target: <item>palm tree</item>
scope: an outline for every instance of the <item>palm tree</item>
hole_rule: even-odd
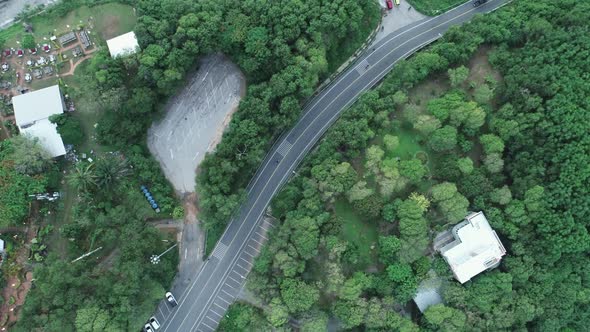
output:
[[[95,173],[96,177],[96,183],[99,188],[104,189],[111,189],[116,186],[118,182],[129,175],[130,173],[126,160],[120,158],[119,156],[108,155],[97,160],[96,165]]]
[[[93,169],[95,165],[91,163],[79,162],[76,166],[74,170],[67,178],[69,183],[77,189],[82,192],[86,192],[96,186],[96,176]]]

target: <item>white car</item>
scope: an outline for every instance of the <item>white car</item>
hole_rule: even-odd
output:
[[[144,327],[144,332],[154,332],[154,331],[149,323],[146,323]]]
[[[151,317],[149,320],[149,323],[154,330],[158,330],[160,327],[160,325],[158,321],[155,317]]]
[[[175,307],[178,303],[175,298],[171,292],[167,292],[165,295],[167,301],[171,306]]]

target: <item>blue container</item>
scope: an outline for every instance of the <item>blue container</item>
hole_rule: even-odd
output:
[[[150,193],[149,192],[144,194],[147,199],[150,199],[152,197]]]
[[[158,205],[154,203],[153,202],[152,207],[153,209],[157,209],[158,207]]]
[[[140,187],[142,191],[146,191],[147,189],[144,185],[140,185],[142,186]]]
[[[151,199],[149,200],[148,200],[150,204],[155,204],[155,200]]]
[[[142,189],[142,191],[145,195],[145,193],[149,193],[150,192],[146,189]]]

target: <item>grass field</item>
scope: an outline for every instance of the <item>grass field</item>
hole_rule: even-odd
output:
[[[86,60],[77,66],[74,75],[64,77],[63,82],[67,87],[70,94],[75,103],[76,110],[73,114],[80,122],[83,129],[86,135],[86,140],[78,149],[79,151],[86,152],[93,150],[97,152],[115,151],[112,147],[101,145],[96,141],[96,129],[94,126],[98,121],[101,115],[101,108],[95,99],[95,95],[86,93],[81,90],[85,81],[89,80],[87,70],[90,60]]]
[[[63,17],[58,17],[54,15],[45,15],[41,14],[30,19],[34,30],[33,34],[37,42],[41,43],[47,40],[53,35],[59,35],[69,31],[81,25],[95,27],[89,31],[97,33],[100,38],[107,39],[132,30],[136,22],[136,18],[133,8],[127,5],[116,3],[109,3],[92,7],[83,6],[71,12]],[[0,39],[6,39],[6,46],[13,47],[18,47],[17,41],[21,40],[24,33],[21,23],[17,23],[6,29],[0,31]]]
[[[415,9],[422,13],[426,15],[433,16],[440,14],[453,8],[465,2],[465,0],[407,0]]]
[[[371,249],[371,246],[376,247],[378,239],[377,222],[373,223],[362,218],[355,213],[352,206],[345,200],[341,199],[336,202],[334,206],[336,214],[343,222],[341,235],[343,239],[357,245],[359,253],[359,267],[365,268],[376,261],[376,250]]]
[[[417,134],[409,130],[403,129],[401,131],[389,133],[392,135],[396,135],[399,139],[399,146],[392,151],[387,153],[385,157],[398,157],[403,160],[412,159],[416,152],[423,150],[417,139]]]

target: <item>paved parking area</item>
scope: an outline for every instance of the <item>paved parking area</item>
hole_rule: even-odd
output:
[[[166,113],[164,118],[153,124],[148,133],[148,146],[151,152],[160,163],[166,176],[177,190],[181,193],[193,192],[195,188],[195,171],[198,165],[203,159],[206,153],[212,151],[221,138],[222,134],[245,91],[245,79],[239,68],[223,55],[215,54],[203,58],[200,62],[199,70],[190,76],[184,89],[178,94],[170,99],[166,108]]]
[[[376,0],[385,12],[385,13],[382,19],[382,24],[378,31],[373,44],[377,43],[383,38],[391,33],[391,32],[428,17],[418,12],[414,9],[410,8],[410,4],[404,0],[400,0],[400,6],[394,5],[393,9],[390,10],[386,9],[385,0]]]

